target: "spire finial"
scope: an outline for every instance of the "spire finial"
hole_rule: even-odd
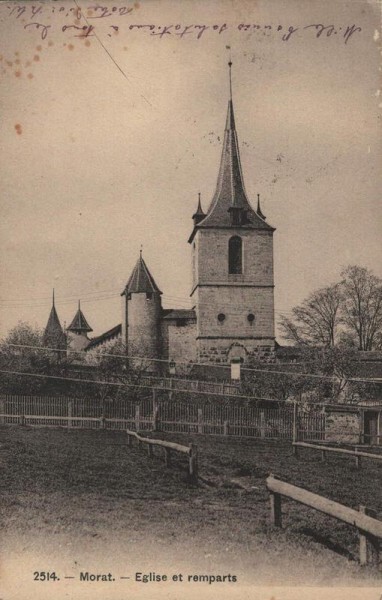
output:
[[[78,301],[78,310],[80,310],[80,298]]]
[[[141,243],[140,250],[140,258],[142,258],[143,246]]]
[[[55,291],[53,287],[52,298],[52,302],[54,308],[55,305]]]
[[[228,63],[229,69],[229,75],[230,93],[230,101],[232,101],[232,61],[230,56],[230,59]]]

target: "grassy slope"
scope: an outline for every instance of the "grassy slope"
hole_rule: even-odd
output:
[[[299,460],[292,456],[290,444],[196,436],[157,434],[162,439],[167,438],[185,444],[192,440],[199,445],[202,485],[193,486],[186,482],[185,458],[174,459],[175,469],[167,469],[159,458],[149,459],[144,449],[127,448],[125,435],[117,432],[94,432],[2,427],[1,434],[0,459],[3,469],[0,485],[2,494],[1,521],[5,546],[11,548],[19,540],[22,547],[27,549],[33,539],[48,540],[55,539],[72,547],[125,548],[126,553],[141,542],[153,557],[166,550],[169,560],[192,561],[197,566],[208,565],[209,571],[228,567],[260,582],[331,583],[352,580],[368,583],[381,577],[371,569],[361,569],[354,560],[357,555],[357,534],[352,528],[293,502],[284,503],[284,529],[279,531],[269,525],[269,505],[264,479],[271,472],[286,480],[354,508],[364,504],[377,510],[382,517],[382,465],[367,460],[359,472],[350,459],[331,456],[326,464],[320,463],[320,453],[304,450]]]

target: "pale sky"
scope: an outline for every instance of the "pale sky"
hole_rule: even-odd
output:
[[[45,2],[37,14],[31,15],[31,4],[0,4],[0,81],[1,223],[0,320],[2,336],[21,319],[44,328],[51,308],[51,290],[55,287],[57,309],[62,324],[71,322],[79,301],[95,336],[121,322],[119,296],[143,247],[143,256],[163,294],[164,307],[190,308],[191,261],[188,240],[199,190],[204,209],[208,208],[216,182],[229,93],[227,64],[231,46],[234,106],[246,189],[254,206],[259,192],[268,222],[274,227],[276,320],[315,289],[338,280],[342,266],[360,263],[382,277],[381,138],[381,66],[380,8],[377,3],[292,0],[193,2],[142,1],[134,3],[105,2],[101,4],[110,10],[103,18],[93,2],[77,2],[85,16],[76,20],[74,2]],[[74,37],[83,31],[73,27],[95,27],[86,38]],[[281,39],[290,26],[297,29],[286,42]],[[193,25],[209,25],[209,29],[190,27],[182,38],[176,34]],[[335,27],[318,34],[317,24]],[[346,28],[354,26],[354,31],[345,44]],[[171,24],[171,34],[155,35]],[[130,25],[156,25],[152,31]]]

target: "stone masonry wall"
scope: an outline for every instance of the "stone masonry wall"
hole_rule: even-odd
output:
[[[355,444],[358,444],[360,440],[361,424],[361,419],[359,411],[355,412],[339,412],[328,412],[326,419],[326,433],[325,437],[326,441],[331,442]]]
[[[197,234],[197,274],[199,283],[210,282],[225,282],[230,278],[234,280],[238,278],[244,281],[258,285],[273,285],[273,241],[272,232],[264,231],[236,229],[200,230]],[[228,275],[228,243],[230,238],[238,234],[243,240],[243,275]]]
[[[274,340],[270,338],[259,341],[257,340],[240,340],[204,339],[198,340],[198,348],[197,361],[205,363],[216,363],[229,364],[233,358],[241,358],[245,361],[252,357],[265,362],[275,362],[274,345]]]

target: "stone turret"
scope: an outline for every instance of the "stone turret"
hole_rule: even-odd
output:
[[[161,355],[160,320],[162,311],[161,300],[161,292],[143,260],[142,251],[122,294],[122,341],[126,348],[128,356],[159,359]],[[160,363],[154,360],[145,362],[145,368],[151,371],[158,370]],[[140,365],[141,361],[134,360],[133,364]]]

